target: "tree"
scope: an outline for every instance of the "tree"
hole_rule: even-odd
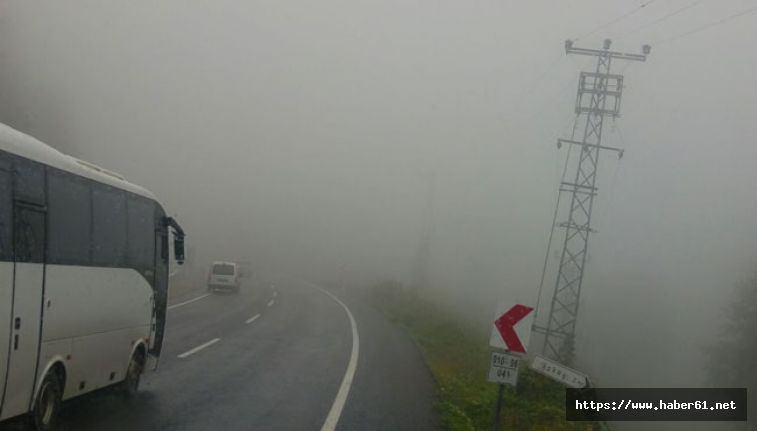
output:
[[[709,365],[708,380],[713,386],[724,387],[748,387],[748,416],[753,418],[757,417],[757,380],[757,337],[755,333],[757,329],[757,270],[749,279],[736,285],[735,297],[727,309],[726,319],[721,329],[721,334],[718,342],[708,347]],[[750,421],[749,430],[757,430],[757,425],[756,421]]]

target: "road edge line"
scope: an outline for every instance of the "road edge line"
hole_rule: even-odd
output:
[[[355,320],[350,310],[343,302],[330,292],[316,285],[312,285],[329,296],[344,309],[350,321],[352,334],[352,346],[350,358],[345,373],[338,391],[331,408],[320,431],[334,431],[338,423],[347,400],[352,384],[356,370],[359,353],[359,336]]]

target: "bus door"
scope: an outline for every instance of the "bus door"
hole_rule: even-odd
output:
[[[46,214],[44,208],[16,201],[14,205],[14,277],[10,332],[10,344],[8,350],[6,384],[4,390],[5,394],[2,407],[2,417],[7,417],[28,411],[31,405],[36,377],[41,331],[44,276],[44,258],[46,226]]]

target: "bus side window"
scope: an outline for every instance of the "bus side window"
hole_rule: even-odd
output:
[[[90,265],[91,221],[92,211],[90,185],[83,179],[48,168],[48,255],[49,263],[59,264]]]
[[[127,228],[126,195],[119,190],[98,184],[92,186],[93,231],[92,242],[92,260],[95,265],[117,267],[126,265],[127,245]]]
[[[15,188],[14,199],[39,205],[45,205],[45,175],[43,166],[37,163],[21,158],[15,158],[14,162],[15,184]]]
[[[17,207],[15,212],[14,223],[15,262],[44,263],[45,243],[45,216],[43,212],[25,207]]]
[[[127,256],[128,266],[140,270],[154,269],[155,241],[154,204],[148,200],[137,197],[131,196],[127,200],[127,220],[128,242]]]
[[[0,153],[0,261],[10,261],[12,258],[12,246],[11,223],[12,219],[11,186],[11,177],[10,160],[5,156]]]
[[[36,209],[16,206],[14,201],[13,228],[14,260],[18,262],[25,262],[40,263],[44,262],[45,246],[45,217],[44,212],[45,198],[45,171],[43,165],[16,156],[13,160],[13,200],[32,204]]]

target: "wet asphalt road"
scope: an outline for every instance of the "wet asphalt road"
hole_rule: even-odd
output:
[[[105,390],[64,403],[62,426],[66,430],[320,430],[335,400],[350,359],[352,348],[352,327],[345,311],[334,299],[313,285],[289,278],[249,281],[238,294],[216,294],[205,296],[202,290],[170,301],[165,342],[159,370],[145,374],[137,398],[127,402]],[[359,339],[357,369],[335,430],[440,430],[434,409],[435,393],[433,381],[412,341],[371,306],[365,291],[331,290],[344,302],[355,318]],[[10,424],[0,429],[21,429],[20,424]]]

